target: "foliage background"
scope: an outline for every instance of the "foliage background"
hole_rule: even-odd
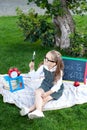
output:
[[[55,35],[61,36],[60,35],[60,29],[55,29],[56,27],[53,23],[52,19],[51,19],[50,15],[38,15],[34,10],[30,10],[27,14],[23,13],[23,11],[21,9],[17,8],[18,24],[18,25],[21,29],[24,35],[25,40],[30,42],[33,43],[38,41],[39,42],[44,46],[51,46],[55,47]],[[75,28],[75,33],[70,34],[70,47],[69,47],[66,49],[61,49],[60,47],[58,48],[65,51],[69,50],[68,53],[70,55],[76,57],[81,57],[85,55],[86,52],[87,54],[87,32],[86,30],[87,26],[83,27],[81,31],[80,30],[79,31],[77,26],[76,23],[75,18],[79,20],[81,16],[77,16],[76,14],[73,19],[75,23],[76,29]],[[82,16],[82,19],[86,18],[84,17],[86,16]]]

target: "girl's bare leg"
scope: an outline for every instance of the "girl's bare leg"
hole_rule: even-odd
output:
[[[37,88],[35,95],[36,93],[35,98],[35,105],[37,110],[42,111],[43,104],[43,100],[42,95],[44,92],[44,90],[40,88],[38,90]]]
[[[21,115],[23,116],[35,110],[36,109],[40,111],[42,111],[43,104],[43,100],[42,95],[44,92],[44,90],[40,88],[41,89],[37,89],[35,93],[35,101],[34,105],[29,108],[23,108],[20,112]]]
[[[35,104],[29,108],[29,112],[31,112],[35,110],[36,108]]]
[[[35,104],[32,108],[31,110],[34,110],[35,107],[36,110],[35,111],[28,114],[28,117],[31,119],[40,117],[38,118],[43,117],[44,117],[44,115],[42,111],[43,106],[49,101],[53,99],[51,98],[53,97],[49,96],[45,98],[42,97],[43,93],[44,95],[44,90],[40,89],[36,90],[35,100]]]
[[[42,98],[42,94],[44,93],[44,90],[40,88],[41,89],[36,90],[35,101],[36,110],[37,109],[40,111],[42,111],[43,106],[49,101],[53,99],[51,96],[47,96],[46,98]]]
[[[53,99],[51,96],[47,96],[47,97],[43,99],[43,106],[49,101]]]
[[[42,105],[43,107],[42,103],[43,105],[43,100],[41,96],[44,91],[41,89],[37,89],[35,93],[35,101],[34,105],[29,108],[29,112],[31,112],[35,110],[36,109],[40,110],[41,112],[42,110]]]

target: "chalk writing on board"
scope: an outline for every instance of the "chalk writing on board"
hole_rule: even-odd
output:
[[[80,72],[73,72],[67,73],[65,70],[64,75],[64,76],[67,75],[66,79],[67,77],[67,80],[71,79],[69,80],[77,80],[81,81],[79,80],[83,81],[83,79],[84,75]]]
[[[79,81],[84,82],[84,78],[86,63],[87,61],[72,59],[74,58],[63,58],[64,64],[64,74],[63,78],[64,80],[77,81],[75,80]]]
[[[78,71],[82,71],[82,69],[81,65],[77,63],[78,64],[71,64],[73,65],[69,64],[71,65],[65,64],[65,68],[69,70],[75,70],[76,69]]]

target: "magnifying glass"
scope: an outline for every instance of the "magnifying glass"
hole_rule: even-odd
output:
[[[32,60],[34,63],[36,52],[35,51],[33,53]]]

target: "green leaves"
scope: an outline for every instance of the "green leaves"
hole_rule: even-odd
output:
[[[67,0],[68,2],[68,6],[72,11],[74,14],[81,14],[82,15],[87,12],[87,1],[85,0],[79,0],[81,1],[77,0],[73,0],[75,1],[71,0],[70,2]]]
[[[74,34],[70,35],[70,39],[71,43],[70,48],[68,50],[68,54],[70,54],[72,56],[82,57],[84,55],[87,48],[87,35],[83,35],[81,34],[75,33],[75,36]]]
[[[34,12],[36,11],[32,10],[31,10],[27,13],[29,14],[25,14],[21,11],[19,10],[21,9],[17,9],[18,20],[18,24],[23,31],[25,38],[26,41],[30,41],[32,43],[37,42],[39,40],[41,41],[42,45],[49,45],[49,46],[54,44],[54,32],[55,34],[54,29],[54,27],[53,22],[52,24],[50,17],[49,19],[49,15],[45,15],[41,16]]]
[[[45,12],[48,13],[52,16],[53,15],[61,15],[66,11],[62,10],[66,7],[67,7],[67,9],[73,10],[71,11],[75,14],[85,14],[83,13],[87,12],[87,0],[64,0],[66,1],[60,0],[28,0],[30,4],[30,2],[35,2],[37,6],[38,6],[44,9],[46,8],[47,11]]]
[[[61,15],[63,12],[63,8],[61,8],[61,5],[60,0],[51,0],[53,2],[50,2],[50,0],[32,0],[28,0],[30,4],[30,2],[35,2],[37,6],[41,8],[46,9],[46,13],[49,14],[51,15],[49,16],[57,15]]]

